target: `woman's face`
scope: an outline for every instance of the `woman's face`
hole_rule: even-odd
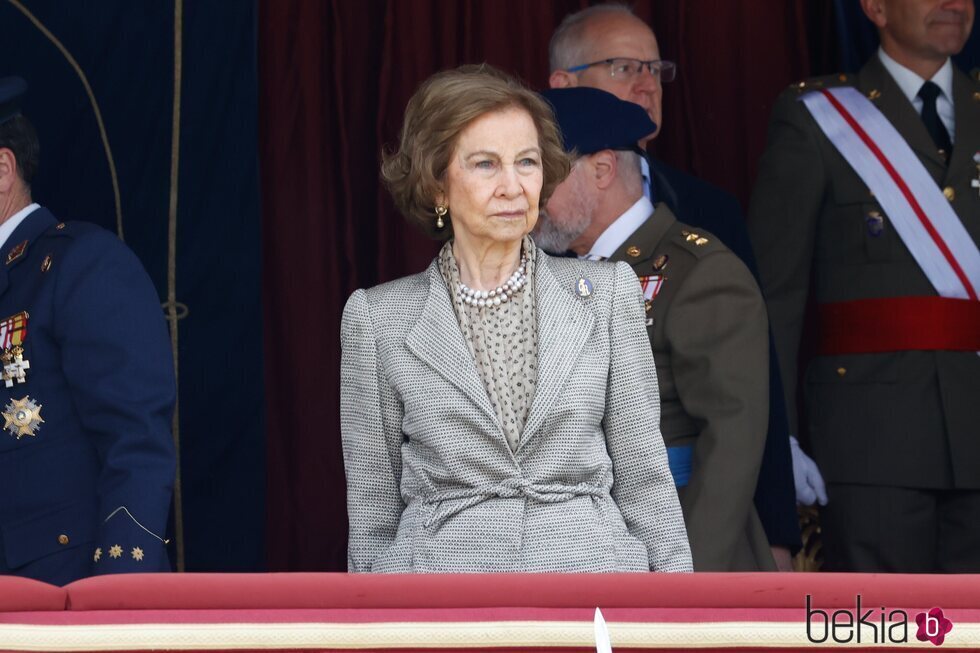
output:
[[[539,199],[543,183],[542,163],[537,130],[530,115],[524,109],[509,108],[485,114],[473,121],[460,134],[445,176],[444,194],[436,200],[448,207],[457,244],[464,247],[484,247],[488,245],[518,241],[533,229],[538,217]]]

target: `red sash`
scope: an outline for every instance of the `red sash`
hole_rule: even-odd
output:
[[[818,355],[831,355],[926,350],[980,351],[980,302],[932,296],[865,299],[819,305],[820,339],[818,349]]]

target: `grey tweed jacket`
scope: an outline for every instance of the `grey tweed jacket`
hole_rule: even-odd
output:
[[[535,274],[539,360],[537,390],[516,452],[508,446],[461,330],[436,261],[425,272],[354,293],[345,307],[342,324],[341,424],[348,494],[350,572],[547,572],[692,571],[692,563],[685,528],[659,427],[660,408],[655,368],[643,323],[641,290],[630,266],[551,258],[538,250]],[[591,279],[595,290],[583,298],[574,292],[580,277]]]

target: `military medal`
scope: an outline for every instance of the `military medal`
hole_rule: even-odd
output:
[[[22,383],[26,382],[26,370],[30,368],[30,362],[23,359],[23,348],[18,345],[0,354],[0,360],[3,364],[3,368],[2,377],[7,388],[13,387],[14,383]]]
[[[34,437],[43,421],[40,412],[43,407],[27,396],[19,400],[15,399],[8,403],[3,414],[5,422],[4,428],[19,440],[23,436],[27,435]]]
[[[666,279],[664,275],[660,274],[658,275],[638,276],[644,296],[644,305],[646,313],[650,313],[653,301],[662,287],[663,283]],[[652,317],[647,317],[646,322],[646,326],[651,326],[653,322]]]
[[[0,361],[3,367],[0,376],[8,389],[16,383],[26,383],[26,373],[31,363],[23,358],[24,350],[22,345],[26,338],[29,315],[25,310],[0,322]]]

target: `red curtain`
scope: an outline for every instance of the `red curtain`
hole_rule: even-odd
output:
[[[339,319],[350,292],[424,269],[438,246],[416,233],[396,214],[378,179],[381,148],[395,143],[405,104],[417,85],[435,71],[483,60],[517,75],[538,89],[547,81],[547,43],[554,28],[566,14],[589,5],[585,0],[259,0],[260,178],[262,196],[266,382],[268,429],[267,547],[270,570],[342,570],[346,568],[346,527],[345,483],[339,433]],[[654,147],[657,156],[729,190],[746,202],[764,143],[767,118],[775,97],[787,84],[810,74],[829,59],[830,3],[799,0],[639,0],[634,8],[657,32],[662,57],[679,63],[679,79],[665,88],[664,127]]]

